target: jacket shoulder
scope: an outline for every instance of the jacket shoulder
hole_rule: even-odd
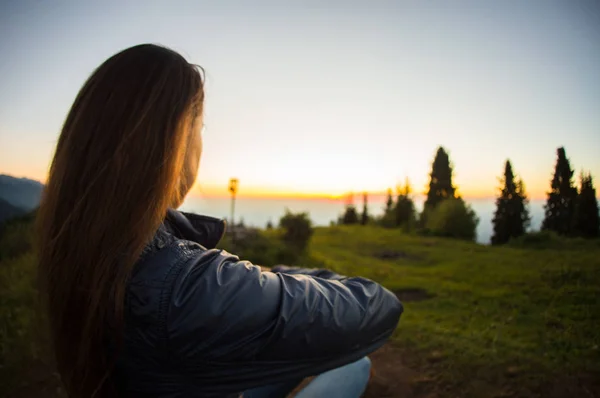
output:
[[[153,330],[154,337],[165,337],[166,329],[164,322],[166,310],[166,304],[174,279],[181,269],[184,263],[197,252],[206,250],[197,243],[176,238],[169,234],[159,234],[147,246],[136,263],[128,283],[125,306],[127,322],[138,327],[143,326],[148,331]]]

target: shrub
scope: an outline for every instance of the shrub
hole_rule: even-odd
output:
[[[377,223],[381,226],[385,228],[392,228],[396,227],[396,215],[391,211],[389,212],[385,212],[377,219]]]
[[[531,232],[517,238],[510,239],[510,245],[515,246],[531,247],[544,248],[554,247],[560,244],[563,239],[555,232],[550,230],[545,230],[541,231],[537,231]]]
[[[406,233],[414,229],[417,223],[416,220],[416,214],[413,200],[407,195],[400,195],[397,201],[395,211],[395,220],[396,226],[401,227]]]
[[[351,205],[347,205],[345,209],[344,214],[340,217],[339,222],[340,224],[344,225],[348,225],[355,224],[359,223],[359,216],[355,206]]]
[[[9,367],[17,367],[36,355],[34,344],[36,341],[34,337],[35,306],[37,296],[35,288],[35,259],[32,253],[28,253],[19,257],[2,261],[0,271],[0,361],[2,368]]]
[[[277,262],[278,253],[284,245],[277,239],[270,239],[265,233],[255,229],[246,229],[243,234],[238,234],[233,242],[231,236],[227,236],[220,242],[219,247],[224,249],[233,254],[237,255],[240,259],[250,261],[257,265],[271,266]]]
[[[434,235],[469,240],[474,240],[476,236],[476,228],[479,221],[475,213],[460,197],[456,199],[446,199],[439,204],[427,214],[426,226],[430,233]]]
[[[377,224],[385,228],[394,228],[395,226],[395,216],[393,213],[389,212],[381,215],[377,220]]]
[[[286,209],[286,213],[280,220],[280,227],[283,231],[282,240],[291,248],[299,252],[304,252],[313,233],[312,223],[307,212],[295,214]]]
[[[40,376],[45,377],[44,385],[50,386],[55,379],[45,319],[39,309],[39,305],[36,280],[36,259],[31,248],[33,215],[10,221],[2,226],[0,233],[0,384],[2,388],[0,396],[21,396],[20,392],[24,387],[39,382]],[[55,396],[46,394],[40,390],[40,396]],[[35,369],[35,376],[28,370]]]
[[[295,265],[302,259],[313,231],[310,219],[307,213],[294,214],[286,210],[285,214],[280,220],[279,229],[262,231],[252,228],[247,228],[237,233],[234,241],[229,234],[220,242],[219,247],[224,249],[236,255],[243,260],[247,260],[255,264],[270,267],[278,264]]]
[[[600,240],[594,240],[590,241],[580,237],[572,238],[563,236],[554,231],[548,230],[530,232],[517,238],[514,238],[509,241],[509,246],[531,249],[540,249],[545,250],[552,249],[559,250],[563,249],[582,250],[588,250],[600,247]]]
[[[0,260],[19,256],[32,250],[33,232],[33,215],[29,214],[6,222],[0,229]]]

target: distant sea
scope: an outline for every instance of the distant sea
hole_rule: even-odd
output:
[[[293,212],[308,212],[314,225],[319,226],[327,226],[342,214],[345,204],[344,200],[314,199],[283,199],[261,198],[236,198],[234,219],[237,224],[241,219],[246,226],[252,226],[264,228],[270,220],[275,226],[287,208]],[[229,219],[231,202],[229,198],[188,197],[182,206],[180,210],[222,218]],[[495,199],[465,199],[471,206],[480,220],[477,229],[477,242],[488,245],[493,231],[492,222],[495,205]],[[530,230],[539,230],[544,214],[544,208],[545,200],[532,200],[529,204],[531,219]],[[368,207],[369,214],[373,216],[382,215],[385,201],[381,200],[369,202]],[[418,196],[414,201],[418,211],[422,210],[424,198]],[[360,200],[355,202],[358,211],[362,213],[362,203]]]

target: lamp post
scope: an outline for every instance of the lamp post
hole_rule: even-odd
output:
[[[235,200],[235,196],[237,192],[238,186],[238,179],[236,178],[231,178],[229,182],[229,190],[231,194],[231,214],[230,218],[232,235],[232,240],[235,240],[235,233],[234,214]]]

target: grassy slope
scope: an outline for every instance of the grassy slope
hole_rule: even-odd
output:
[[[600,378],[600,242],[553,242],[558,249],[539,250],[510,247],[487,247],[465,242],[405,235],[398,231],[356,226],[317,229],[312,239],[305,265],[324,266],[348,275],[362,275],[381,282],[390,289],[423,288],[433,295],[432,299],[405,303],[405,311],[394,339],[405,361],[415,369],[434,375],[436,387],[450,389],[439,396],[498,396],[507,392],[514,396],[551,396],[543,391],[560,391],[556,396],[594,396],[586,392],[600,390],[587,376]],[[56,385],[47,363],[46,344],[37,331],[35,317],[34,260],[29,252],[31,236],[29,220],[8,225],[0,239],[0,384],[11,390],[17,387],[19,396],[26,396],[23,389],[32,390],[31,396],[51,396],[49,392],[37,393]],[[281,246],[275,241],[276,231],[261,233],[261,247],[249,251],[245,258],[268,266],[275,256],[266,249]],[[395,251],[399,258],[392,260],[381,260],[376,256],[385,250]]]
[[[0,397],[41,397],[56,398],[63,397],[57,375],[54,370],[49,349],[49,343],[44,320],[40,318],[36,279],[36,260],[32,250],[34,213],[29,213],[8,221],[0,227]]]
[[[405,311],[395,337],[396,344],[414,354],[411,360],[422,366],[433,367],[442,384],[461,394],[479,396],[478,390],[510,389],[524,395],[550,386],[558,374],[562,383],[588,383],[587,377],[600,375],[600,247],[597,242],[577,242],[557,250],[537,250],[508,247],[486,247],[467,242],[405,235],[396,230],[357,226],[318,229],[312,239],[310,256],[316,265],[321,265],[348,275],[362,275],[378,281],[393,290],[405,288],[421,288],[435,296],[428,300],[405,303]],[[401,256],[395,260],[379,260],[376,255],[384,250],[396,251]]]

